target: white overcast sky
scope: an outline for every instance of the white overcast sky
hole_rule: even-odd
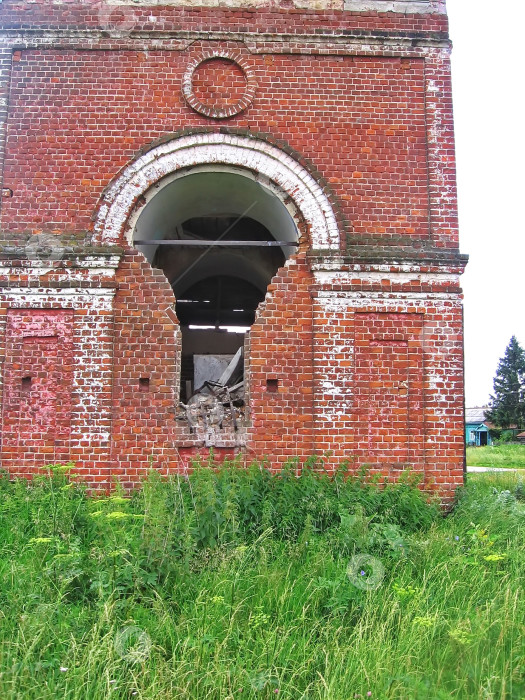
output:
[[[492,392],[492,382],[498,363],[513,334],[525,349],[525,216],[523,211],[525,203],[524,171],[525,167],[525,92],[523,28],[525,24],[525,2],[518,0],[502,3],[486,0],[446,0],[453,45],[452,61],[461,251],[470,255],[470,260],[462,280],[465,297],[465,361],[467,406],[484,405]]]

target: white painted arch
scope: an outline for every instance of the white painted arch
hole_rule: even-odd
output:
[[[125,235],[131,244],[133,232],[129,224],[137,200],[163,179],[183,170],[191,174],[192,168],[220,166],[233,166],[241,173],[243,169],[264,179],[272,185],[272,189],[281,191],[284,198],[289,197],[307,225],[312,249],[338,250],[340,246],[339,232],[336,219],[331,203],[321,187],[308,171],[289,155],[276,147],[258,139],[223,133],[203,133],[187,135],[166,142],[153,148],[126,167],[119,177],[113,182],[104,194],[96,215],[93,243],[103,245],[119,244]]]

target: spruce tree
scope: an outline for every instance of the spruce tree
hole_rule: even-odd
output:
[[[504,355],[499,362],[493,384],[494,388],[494,395],[490,397],[490,410],[486,412],[486,417],[496,425],[504,429],[515,426],[522,431],[525,427],[525,352],[518,342],[515,336],[512,336]]]

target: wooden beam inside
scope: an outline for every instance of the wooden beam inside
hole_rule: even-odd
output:
[[[278,247],[287,246],[296,247],[300,244],[298,242],[278,241],[273,240],[269,241],[243,241],[217,240],[213,241],[205,240],[167,240],[163,239],[159,240],[154,239],[148,241],[140,240],[134,241],[134,245],[160,245],[183,246],[212,247],[210,246],[233,247]]]

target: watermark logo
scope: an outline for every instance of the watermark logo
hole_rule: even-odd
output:
[[[104,4],[100,6],[98,13],[98,20],[102,29],[108,32],[112,35],[120,37],[129,35],[137,25],[137,17],[134,12],[132,7],[124,5],[110,5]]]
[[[25,255],[28,260],[41,263],[58,261],[63,257],[65,249],[58,236],[46,233],[42,233],[33,235],[29,238],[25,246]]]
[[[360,590],[376,590],[381,584],[385,576],[385,568],[379,559],[369,554],[360,554],[352,557],[347,567],[347,575],[351,583]]]
[[[431,353],[435,357],[441,360],[449,360],[451,354],[462,349],[462,338],[460,333],[456,332],[448,332],[444,334],[442,329],[423,327],[420,337],[420,341],[423,352]]]
[[[124,660],[132,664],[143,662],[149,657],[151,650],[152,644],[150,636],[142,629],[136,626],[126,626],[118,630],[115,637],[114,646],[115,652]]]

